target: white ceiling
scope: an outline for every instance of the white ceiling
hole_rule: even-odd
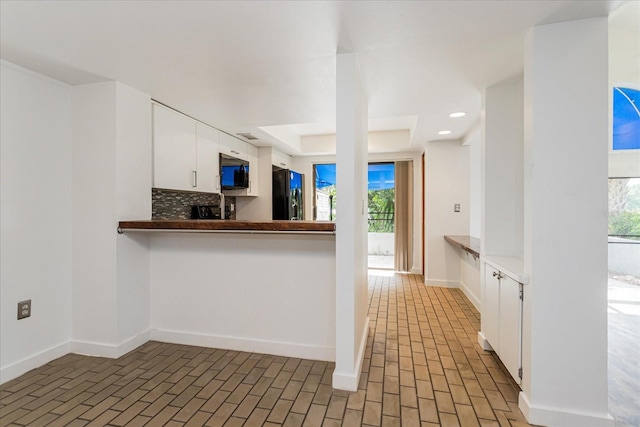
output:
[[[289,131],[299,135],[331,133],[335,122],[335,69],[337,52],[355,52],[359,59],[373,130],[392,130],[409,125],[412,150],[420,151],[429,140],[460,139],[479,122],[481,89],[522,72],[524,32],[534,25],[607,15],[623,3],[619,0],[567,1],[342,1],[5,1],[0,1],[0,37],[2,58],[73,85],[115,79],[149,94],[153,98],[229,133],[249,132],[258,137],[257,145],[273,145],[292,154],[300,154],[296,148],[260,129],[264,127],[291,125]],[[467,111],[465,118],[451,119],[449,112]],[[451,135],[439,136],[439,130],[452,130]]]

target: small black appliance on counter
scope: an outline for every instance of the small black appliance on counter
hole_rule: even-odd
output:
[[[212,205],[194,205],[191,209],[191,219],[221,219],[221,211],[220,207]]]

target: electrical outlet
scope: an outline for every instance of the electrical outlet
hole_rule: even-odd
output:
[[[26,300],[18,302],[18,306],[17,317],[18,320],[26,318],[31,316],[31,300],[29,299],[30,300]]]
[[[460,212],[460,204],[454,204],[454,212]]]

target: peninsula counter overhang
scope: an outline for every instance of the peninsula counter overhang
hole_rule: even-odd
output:
[[[335,234],[336,227],[334,222],[303,221],[289,221],[283,220],[261,221],[223,220],[139,220],[135,221],[120,221],[117,230],[119,234],[131,231],[160,232],[193,232],[216,233],[235,233],[305,234]]]

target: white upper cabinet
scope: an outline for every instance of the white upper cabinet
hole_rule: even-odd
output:
[[[291,169],[292,161],[292,157],[287,154],[280,152],[276,150],[272,150],[272,165],[284,169]]]
[[[157,104],[153,104],[153,158],[154,172],[153,187],[166,189],[215,193],[220,193],[219,168],[219,131],[172,110]]]
[[[176,190],[221,193],[220,166],[219,162],[221,153],[249,162],[249,187],[245,189],[228,191],[228,195],[241,196],[258,196],[259,157],[258,149],[252,145],[171,109],[155,103],[152,105],[153,117],[153,187]]]
[[[196,155],[196,122],[185,116],[159,105],[153,104],[153,187],[160,188],[192,191],[196,189],[197,174]]]
[[[247,150],[247,159],[249,163],[249,177],[248,188],[244,189],[226,190],[223,192],[227,195],[232,196],[259,196],[259,152],[258,148],[245,142]],[[236,154],[235,157],[239,157]]]
[[[223,132],[220,132],[220,143],[219,148],[221,153],[244,160],[248,160],[247,143]]]
[[[213,193],[219,193],[221,190],[220,184],[219,155],[219,140],[220,132],[217,130],[201,123],[197,123],[197,191]]]

